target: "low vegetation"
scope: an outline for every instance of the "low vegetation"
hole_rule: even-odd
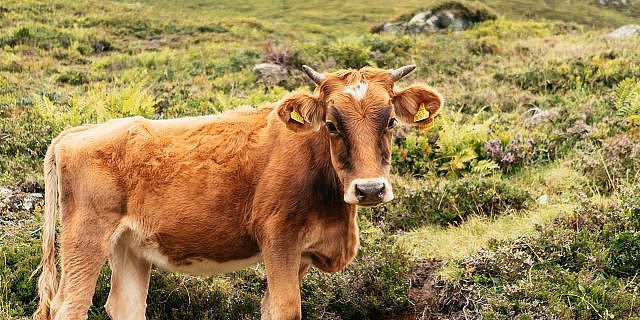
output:
[[[38,199],[34,207],[18,205],[21,194],[43,192],[42,159],[50,140],[66,127],[135,115],[159,119],[217,113],[242,105],[256,106],[276,101],[291,91],[311,88],[298,67],[306,63],[321,71],[366,66],[389,68],[414,63],[420,68],[399,85],[421,82],[437,88],[448,99],[432,130],[398,128],[394,136],[393,163],[396,200],[381,207],[360,210],[361,248],[355,262],[342,272],[328,275],[313,269],[302,284],[303,314],[310,319],[543,319],[638,319],[640,312],[638,267],[640,260],[638,181],[640,170],[640,43],[637,38],[611,40],[605,37],[611,29],[638,19],[640,11],[635,3],[625,7],[598,7],[595,1],[547,1],[548,5],[507,1],[466,2],[406,1],[390,7],[385,1],[351,2],[329,8],[320,0],[279,6],[269,1],[199,3],[67,1],[42,2],[9,0],[0,4],[0,298],[0,319],[27,319],[36,306],[35,279],[30,277],[39,259],[42,204]],[[257,319],[261,295],[266,285],[263,265],[234,273],[211,277],[196,277],[153,270],[147,316],[151,319]],[[368,33],[374,25],[437,6],[447,6],[479,19],[472,28],[459,32],[413,35]],[[276,83],[263,81],[250,70],[260,62],[277,63],[286,69],[289,77]],[[108,319],[103,307],[109,290],[107,266],[100,277],[90,319]]]

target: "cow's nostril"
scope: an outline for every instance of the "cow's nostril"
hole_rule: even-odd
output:
[[[356,198],[361,202],[379,202],[384,196],[385,188],[385,184],[380,182],[374,182],[372,183],[368,183],[356,184],[355,187]]]
[[[366,196],[365,189],[361,188],[361,186],[357,184],[356,185],[355,187],[356,191],[356,198],[360,201],[362,201]]]

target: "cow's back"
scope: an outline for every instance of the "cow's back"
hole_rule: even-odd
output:
[[[70,214],[80,208],[86,212],[101,215],[111,224],[119,224],[117,237],[125,237],[153,262],[166,268],[198,273],[194,264],[203,263],[217,264],[246,259],[251,263],[259,251],[256,242],[243,227],[252,197],[255,175],[251,170],[257,170],[261,160],[253,157],[251,165],[246,164],[251,153],[264,154],[260,149],[265,144],[263,132],[270,109],[257,110],[244,108],[217,116],[194,117],[171,120],[148,120],[140,117],[117,119],[65,133],[56,149],[63,192],[60,200],[68,206]],[[207,269],[216,269],[214,264]]]

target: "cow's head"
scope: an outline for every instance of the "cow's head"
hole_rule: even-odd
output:
[[[368,67],[357,70],[344,70],[326,74],[321,74],[304,65],[303,70],[317,85],[315,93],[297,93],[283,100],[279,106],[278,115],[288,128],[298,132],[312,130],[319,131],[327,136],[330,142],[331,161],[344,187],[344,201],[350,204],[369,206],[392,200],[393,193],[389,178],[391,159],[391,145],[392,131],[398,121],[410,125],[428,126],[433,122],[433,118],[442,106],[443,100],[440,94],[434,90],[423,86],[415,85],[399,91],[395,90],[394,83],[415,69],[414,64],[393,70],[384,70]]]

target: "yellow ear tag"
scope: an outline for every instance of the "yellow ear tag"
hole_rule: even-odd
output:
[[[290,114],[291,119],[292,119],[297,122],[301,124],[304,124],[304,120],[300,113],[294,108]]]
[[[429,118],[430,114],[430,113],[426,108],[423,102],[414,116],[414,122],[418,122],[426,119]]]

